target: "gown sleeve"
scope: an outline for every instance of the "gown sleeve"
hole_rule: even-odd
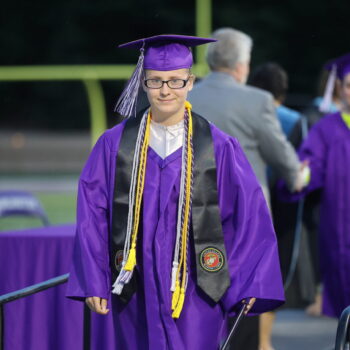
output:
[[[110,147],[104,133],[97,142],[93,149],[83,170],[79,181],[77,207],[77,224],[73,255],[66,295],[70,298],[79,300],[83,300],[87,297],[96,296],[107,299],[110,292],[110,274],[108,248],[108,218],[109,188],[110,152]]]
[[[284,301],[284,293],[281,275],[276,238],[269,211],[261,188],[252,169],[236,139],[230,138],[221,152],[217,152],[218,183],[219,199],[231,284],[222,299],[223,308],[228,312],[232,314],[233,307],[243,299],[251,297],[258,298],[251,312],[253,314],[262,313],[273,309],[281,305]]]

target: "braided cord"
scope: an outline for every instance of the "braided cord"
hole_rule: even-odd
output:
[[[189,251],[189,244],[190,222],[190,218],[192,206],[193,194],[193,180],[194,178],[193,173],[194,161],[193,140],[193,128],[191,111],[190,108],[188,112],[189,114],[189,119],[191,126],[190,125],[189,140],[189,148],[191,152],[190,156],[191,158],[191,167],[189,170],[190,187],[189,198],[189,207],[187,225],[187,248],[185,254],[186,252],[186,261],[188,261]],[[188,276],[187,272],[186,270],[185,290],[187,286]]]
[[[176,236],[176,240],[174,254],[173,262],[172,266],[171,291],[174,292],[176,287],[176,282],[178,277],[179,263],[179,257],[181,241],[181,234],[184,214],[185,204],[184,200],[185,182],[185,170],[184,168],[186,156],[186,133],[188,129],[186,125],[187,121],[187,112],[185,109],[185,118],[184,122],[185,132],[185,136],[183,137],[182,152],[182,158],[181,162],[182,166],[180,182],[180,189],[178,205],[177,225]]]
[[[187,249],[188,239],[187,241],[189,222],[190,204],[191,182],[192,155],[191,144],[192,122],[190,115],[188,115],[188,128],[186,144],[187,148],[186,171],[186,183],[185,202],[185,206],[184,219],[182,231],[182,252],[181,252],[183,264],[182,282],[181,287],[183,290],[185,287],[186,278],[187,270]]]
[[[181,169],[185,171],[185,184],[184,188],[185,198],[185,204],[183,209],[181,237],[181,246],[180,261],[176,276],[176,288],[173,295],[172,306],[173,312],[172,317],[177,319],[180,315],[184,304],[185,294],[188,279],[187,272],[188,248],[189,229],[190,223],[190,216],[192,197],[193,171],[193,158],[192,135],[193,134],[192,117],[190,110],[190,106],[186,104],[185,127],[185,140],[186,138],[184,153],[185,151],[186,157],[185,166]],[[180,274],[181,269],[182,270],[181,277]],[[180,276],[181,278],[181,285],[180,282]]]
[[[147,120],[149,112],[146,111],[141,121],[137,139],[136,144],[132,170],[131,183],[129,194],[129,208],[127,224],[127,231],[124,249],[123,258],[123,266],[125,265],[126,261],[129,251],[131,242],[130,241],[133,225],[133,216],[135,201],[135,193],[137,173],[139,163],[141,146],[142,142],[143,142],[147,124]]]

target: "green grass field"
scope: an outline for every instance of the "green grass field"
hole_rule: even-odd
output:
[[[76,198],[76,193],[70,192],[55,192],[49,193],[41,192],[35,193],[34,194],[41,202],[49,218],[50,224],[54,225],[75,222]],[[36,218],[16,216],[12,217],[0,218],[0,231],[4,231],[22,229],[42,226],[42,222]]]

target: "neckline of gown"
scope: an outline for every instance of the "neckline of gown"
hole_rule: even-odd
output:
[[[343,117],[343,113],[341,112],[338,113],[340,118],[341,122],[348,132],[350,132],[350,128],[347,124]]]
[[[181,157],[182,153],[182,146],[180,147],[172,153],[163,159],[163,158],[159,156],[153,148],[149,146],[148,149],[148,156],[156,162],[160,168],[164,168],[165,167],[172,162],[178,158]]]

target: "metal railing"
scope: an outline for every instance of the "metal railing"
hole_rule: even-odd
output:
[[[4,350],[4,333],[5,325],[3,307],[4,304],[32,295],[67,282],[70,274],[66,274],[45,281],[37,284],[32,285],[28,287],[0,296],[0,350]],[[84,310],[83,345],[83,350],[90,350],[90,324],[91,316],[90,311],[84,303]]]
[[[346,350],[350,349],[350,306],[349,306],[345,309],[344,309],[340,317],[338,324],[336,338],[335,350]]]

